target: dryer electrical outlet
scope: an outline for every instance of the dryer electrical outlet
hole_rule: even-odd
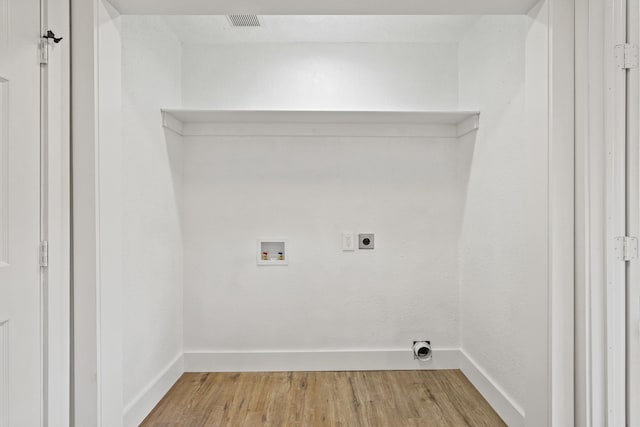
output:
[[[366,234],[359,234],[358,237],[359,245],[359,249],[374,249],[374,235],[373,233],[370,233]]]

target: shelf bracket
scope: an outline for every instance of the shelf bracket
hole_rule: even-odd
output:
[[[161,111],[162,117],[162,123],[163,127],[170,130],[179,135],[184,136],[184,123],[177,119],[171,114],[165,110]]]

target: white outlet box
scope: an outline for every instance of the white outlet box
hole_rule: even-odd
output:
[[[266,238],[257,240],[257,265],[262,266],[287,266],[289,257],[288,251],[287,240],[282,238]]]

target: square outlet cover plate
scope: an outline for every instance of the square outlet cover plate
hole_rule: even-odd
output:
[[[372,233],[368,234],[359,234],[358,237],[359,245],[359,249],[374,249],[374,235],[375,234]]]

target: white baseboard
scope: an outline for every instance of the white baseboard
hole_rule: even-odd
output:
[[[390,349],[388,350],[356,350],[334,351],[299,351],[277,352],[226,352],[204,351],[185,351],[184,359],[185,363],[185,372],[244,372],[311,371],[389,370],[442,369],[457,369],[459,365],[459,351],[455,349],[433,349],[433,359],[424,363],[414,359],[412,351],[407,349]]]
[[[505,422],[510,427],[521,427],[525,425],[525,417],[524,412],[486,373],[462,350],[460,350],[459,362],[460,362],[459,368]]]
[[[380,350],[310,351],[252,352],[185,351],[184,355],[179,355],[129,404],[125,407],[123,427],[133,427],[138,426],[184,372],[263,372],[296,371],[403,370],[419,370],[460,369],[494,409],[510,427],[522,427],[525,423],[524,411],[461,349],[433,349],[433,359],[427,362],[421,362],[414,359],[411,350],[403,349]]]
[[[184,372],[184,358],[183,354],[179,354],[175,359],[166,366],[164,370],[149,383],[130,403],[125,406],[123,417],[123,427],[137,427],[149,414],[153,409],[180,377]]]

